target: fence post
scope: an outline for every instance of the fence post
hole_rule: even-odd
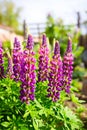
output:
[[[80,12],[77,12],[77,27],[80,28],[81,26],[80,19],[81,21]]]
[[[37,26],[38,36],[40,40],[40,25],[39,27],[40,24],[38,22]]]
[[[26,40],[27,34],[27,27],[25,19],[23,22],[23,30],[24,42]]]

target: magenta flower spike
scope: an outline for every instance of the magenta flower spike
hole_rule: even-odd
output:
[[[13,65],[12,60],[12,58],[10,57],[8,57],[8,66],[7,73],[12,80],[14,77],[13,72],[13,68],[12,63]]]
[[[16,37],[14,40],[13,56],[13,70],[14,80],[16,81],[20,80],[20,72],[21,68],[20,64],[21,52],[22,54],[21,50],[20,43]]]
[[[55,102],[59,99],[60,95],[60,91],[63,89],[61,88],[62,84],[61,81],[62,83],[62,64],[63,66],[62,61],[60,55],[60,49],[59,42],[56,42],[55,44],[54,53],[53,57],[50,63],[50,70],[48,79],[49,81],[49,85],[48,83],[49,88],[47,89],[48,93],[48,97],[51,97],[52,101]]]
[[[21,101],[27,103],[25,104],[29,104],[31,100],[32,101],[33,101],[35,97],[35,93],[34,95],[35,91],[36,77],[35,68],[36,70],[35,64],[36,60],[34,58],[34,53],[32,49],[33,49],[33,45],[34,45],[32,36],[30,35],[28,37],[27,46],[25,47],[28,49],[24,51],[21,62],[21,70],[20,79],[22,83],[21,85],[20,98]]]
[[[20,43],[16,37],[15,36],[14,43],[14,49],[16,50],[20,50],[21,48]]]
[[[73,66],[73,62],[74,58],[72,52],[72,43],[70,38],[69,37],[68,42],[67,49],[64,56],[63,61],[63,88],[68,94],[70,91],[70,85],[72,80]]]
[[[4,77],[4,73],[3,60],[3,54],[2,43],[0,41],[0,78],[3,78]]]
[[[48,69],[49,65],[48,67],[49,61],[49,50],[47,46],[47,41],[46,36],[47,35],[43,34],[42,39],[42,43],[40,47],[39,54],[39,63],[38,76],[38,82],[42,81],[42,82],[47,80],[48,76]]]
[[[34,44],[33,38],[32,35],[29,35],[28,38],[26,48],[31,51],[32,51]]]

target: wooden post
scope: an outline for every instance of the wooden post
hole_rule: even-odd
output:
[[[40,40],[40,27],[38,22],[37,26],[38,36]]]
[[[85,77],[84,75],[83,81],[82,94],[86,95],[87,97],[87,74]]]
[[[26,21],[24,19],[23,25],[23,29],[24,41],[26,40],[27,34],[27,28]]]
[[[80,28],[81,26],[80,19],[81,21],[80,12],[77,12],[77,27]]]

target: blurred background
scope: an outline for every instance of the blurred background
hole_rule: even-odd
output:
[[[84,108],[87,108],[87,0],[36,0],[0,0],[0,40],[3,44],[3,48],[10,48],[10,43],[14,41],[14,37],[18,37],[18,38],[21,42],[26,41],[28,34],[30,33],[33,35],[35,44],[34,50],[37,52],[39,48],[42,33],[46,33],[46,34],[49,39],[49,43],[51,52],[52,52],[54,44],[54,38],[60,42],[61,52],[61,56],[65,55],[64,54],[67,43],[68,37],[69,35],[72,39],[72,42],[74,58],[74,71],[73,75],[72,88],[78,98],[78,99],[85,100],[83,104]],[[77,112],[82,114],[81,115],[82,120],[84,120],[85,126],[87,129],[87,110],[84,111],[84,113],[80,113],[82,112],[83,108],[79,108]],[[75,103],[77,100],[77,98],[73,97],[72,96],[72,99]],[[72,104],[70,107],[73,108]],[[71,103],[69,102],[68,106]]]
[[[69,26],[73,25],[76,32],[79,31],[83,34],[86,34],[87,32],[87,8],[86,10],[87,1],[85,0],[77,0],[69,1],[71,0],[66,0],[66,2],[63,0],[59,1],[61,0],[36,0],[38,1],[32,0],[27,0],[23,1],[19,0],[15,1],[16,0],[0,0],[0,28],[5,28],[9,31],[13,31],[17,33],[15,34],[19,34],[23,35],[25,33],[29,32],[34,36],[40,36],[41,33],[45,31],[49,17],[51,16],[53,19],[50,19],[50,24],[53,22],[54,22],[54,24],[60,23],[59,22],[65,26],[69,27]],[[53,21],[51,20],[55,20]]]

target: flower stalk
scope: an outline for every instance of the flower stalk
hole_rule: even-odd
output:
[[[39,54],[39,63],[38,67],[39,65],[38,74],[38,82],[42,81],[42,82],[47,80],[48,79],[48,75],[49,61],[49,50],[47,46],[47,39],[45,34],[43,34],[42,39],[42,43],[40,47]]]
[[[62,83],[61,85],[62,77],[62,61],[60,55],[60,48],[58,40],[55,44],[54,53],[53,57],[50,63],[50,70],[48,79],[49,81],[49,85],[48,83],[49,88],[47,89],[48,93],[48,97],[51,97],[52,101],[55,102],[59,99],[60,95],[60,92],[62,88],[61,89]]]
[[[20,78],[22,83],[21,86],[20,97],[21,101],[27,103],[25,104],[29,104],[31,100],[33,101],[35,97],[35,90],[36,76],[35,69],[36,69],[35,65],[36,61],[34,57],[35,53],[34,55],[33,48],[33,43],[34,45],[33,40],[33,39],[31,35],[28,36],[27,47],[26,45],[27,50],[24,51],[21,62],[21,73]]]
[[[4,64],[3,59],[3,54],[2,43],[0,41],[0,78],[3,78],[4,76],[4,71],[3,62]]]
[[[70,91],[71,86],[70,85],[72,80],[73,66],[73,62],[74,58],[72,52],[72,43],[70,38],[69,37],[68,42],[67,49],[64,56],[63,61],[63,88],[68,94]]]

